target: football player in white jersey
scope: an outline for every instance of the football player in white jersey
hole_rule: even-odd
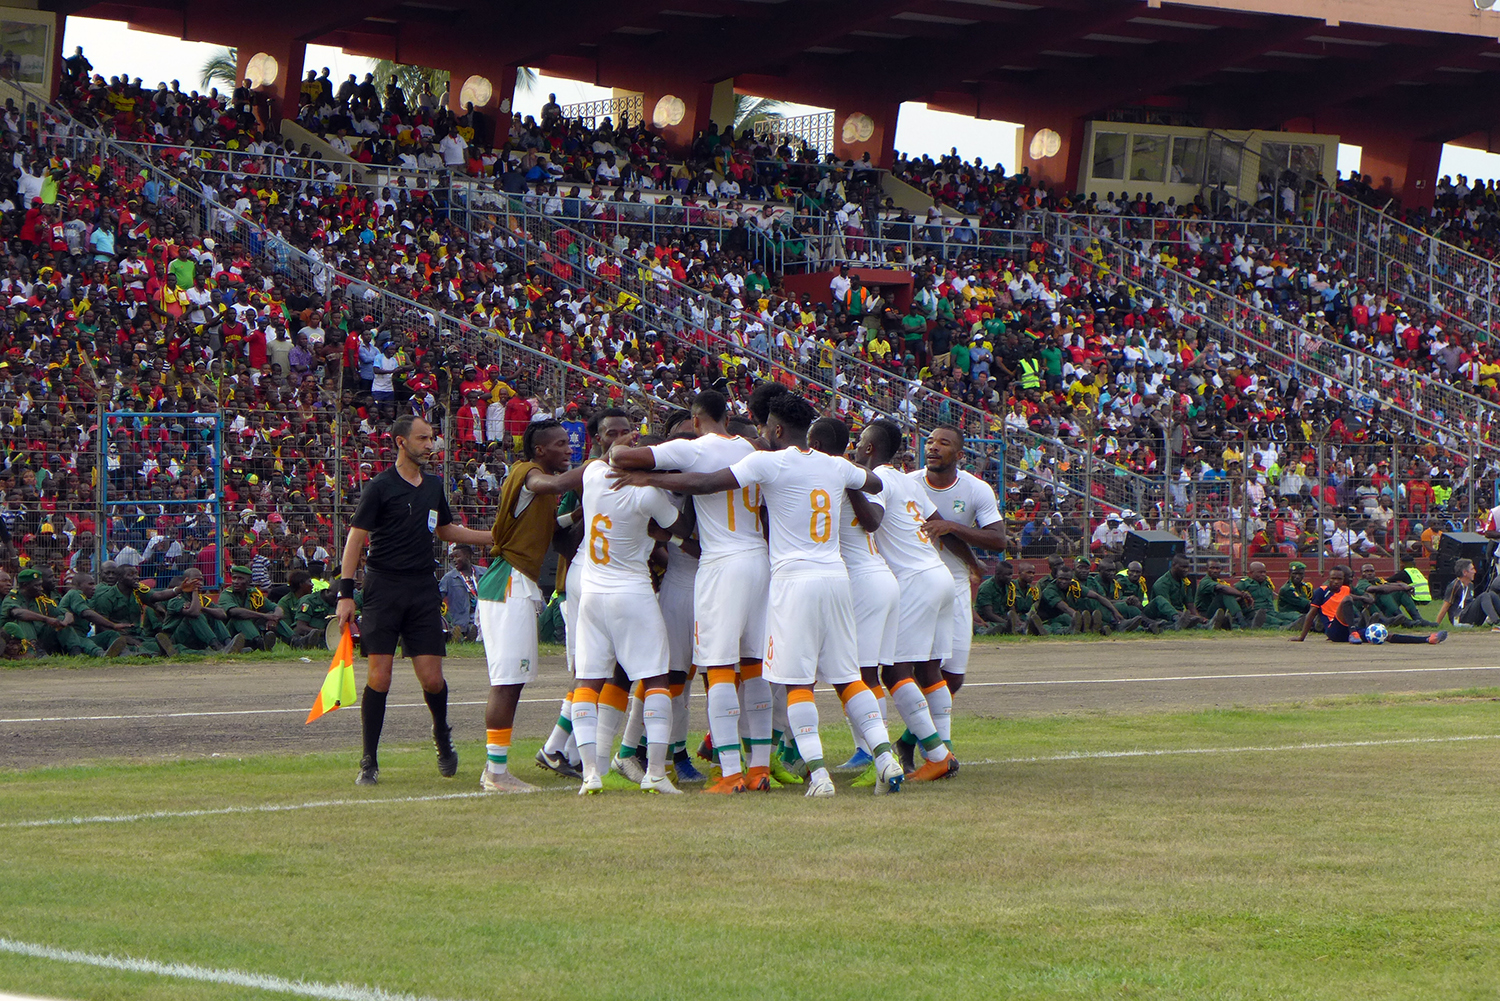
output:
[[[882,491],[868,497],[860,490],[846,490],[845,499],[849,505],[839,523],[840,553],[847,571],[855,619],[857,661],[863,681],[876,697],[883,719],[886,715],[880,667],[894,664],[901,593],[895,576],[876,547],[873,531],[879,526],[883,495],[888,486],[882,479]],[[849,428],[840,420],[824,416],[813,423],[808,434],[809,446],[825,454],[843,456],[848,448]],[[873,759],[856,729],[856,753],[836,770],[862,772],[855,785],[873,785]]]
[[[580,560],[583,564],[579,607],[576,665],[578,685],[573,702],[573,724],[584,773],[581,795],[599,792],[612,750],[614,734],[601,726],[596,702],[606,680],[614,675],[617,662],[631,682],[644,682],[643,714],[649,763],[639,788],[648,792],[680,793],[664,773],[671,733],[672,709],[668,678],[668,645],[665,627],[652,585],[648,561],[655,542],[649,531],[653,522],[663,528],[679,527],[682,516],[667,493],[653,487],[612,489],[606,464],[592,463],[584,470],[582,495],[585,532]]]
[[[993,488],[980,479],[958,467],[965,447],[962,431],[951,425],[939,425],[928,434],[925,469],[914,471],[908,476],[922,486],[941,518],[928,525],[928,534],[937,539],[952,535],[972,548],[1000,551],[1006,546],[1005,527]],[[940,674],[930,670],[918,670],[917,679],[927,697],[940,738],[951,748],[951,724],[953,697],[963,684],[972,641],[973,625],[971,580],[974,573],[957,554],[945,547],[940,556],[953,577],[953,621],[951,654],[941,662]],[[900,748],[903,764],[913,763],[915,739],[903,734]]]
[[[938,665],[952,653],[954,581],[934,540],[931,524],[944,519],[923,489],[890,464],[903,445],[900,429],[890,420],[875,420],[863,431],[854,456],[857,463],[873,470],[886,486],[878,497],[884,509],[873,539],[899,583],[901,598],[894,662],[882,678],[905,723],[921,748],[925,763],[906,774],[907,781],[928,781],[950,777],[958,771],[958,761],[939,736],[927,699],[928,692],[914,679],[917,671],[936,679],[925,688],[945,689]],[[952,534],[942,536],[940,545],[977,572],[978,563],[968,545]]]
[[[762,531],[762,502],[758,486],[748,485],[693,498],[701,556],[694,586],[693,663],[707,675],[709,732],[720,763],[721,778],[703,791],[718,794],[770,789],[771,688],[762,675],[770,572],[766,541]],[[709,473],[722,470],[756,451],[746,439],[728,434],[726,401],[722,394],[709,390],[697,395],[691,409],[696,438],[673,440],[653,447],[612,449],[609,462],[619,470],[673,469],[688,473]],[[740,736],[741,698],[734,681],[737,669],[743,686],[751,756],[748,773],[742,768]]]
[[[892,754],[876,698],[860,678],[848,576],[840,556],[837,528],[845,512],[844,490],[852,488],[871,493],[880,490],[880,479],[842,458],[816,452],[807,447],[807,432],[818,413],[802,398],[787,393],[772,400],[767,421],[768,440],[775,450],[748,454],[729,468],[707,473],[615,473],[622,483],[654,485],[694,495],[711,495],[758,485],[769,516],[771,587],[767,616],[764,677],[787,688],[789,728],[809,769],[808,797],[833,796],[834,787],[823,759],[812,686],[818,679],[836,687],[851,725],[862,734],[876,756],[877,794],[898,790],[905,776]]]

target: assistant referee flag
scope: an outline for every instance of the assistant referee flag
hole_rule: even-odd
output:
[[[355,703],[357,696],[353,666],[353,646],[350,628],[346,625],[321,689],[305,722],[309,724],[323,715],[344,706],[351,706]]]

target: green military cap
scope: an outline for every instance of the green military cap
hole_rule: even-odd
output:
[[[1291,570],[1306,570],[1306,564],[1299,561],[1290,562],[1288,569]]]
[[[248,567],[241,565],[233,565],[230,569],[231,575],[236,575],[253,576],[252,570]]]
[[[16,579],[18,583],[26,583],[40,579],[41,574],[37,570],[28,568],[20,571],[17,575]]]

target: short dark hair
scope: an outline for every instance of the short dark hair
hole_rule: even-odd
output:
[[[944,422],[934,425],[929,434],[939,431],[950,431],[958,437],[960,444],[964,443],[966,439],[965,432],[955,424],[948,422]]]
[[[412,414],[403,414],[394,420],[391,429],[392,438],[410,438],[414,423],[420,420],[427,424],[425,418]]]
[[[769,414],[771,401],[776,398],[790,393],[787,387],[777,382],[764,381],[757,384],[752,390],[748,399],[748,408],[756,424],[764,425]]]
[[[784,424],[793,429],[805,432],[818,417],[817,410],[805,399],[789,392],[784,392],[771,398],[767,415],[773,415]]]
[[[671,437],[676,429],[685,422],[691,419],[691,411],[678,409],[669,413],[665,420],[663,427],[665,436]]]
[[[882,461],[890,461],[901,449],[903,438],[900,428],[891,420],[884,418],[873,420],[868,427],[874,432],[873,446],[876,457]]]
[[[604,419],[615,418],[624,418],[629,420],[629,414],[621,408],[609,407],[598,410],[590,416],[586,424],[586,429],[590,438],[597,437],[600,425]]]
[[[291,571],[288,575],[287,583],[294,591],[304,584],[310,584],[311,580],[311,575],[307,570],[299,568]]]
[[[550,419],[544,419],[529,424],[523,433],[522,444],[523,457],[527,460],[534,459],[536,438],[540,435],[553,430],[566,431],[560,422]]]
[[[723,394],[713,389],[706,389],[697,394],[692,403],[692,410],[700,412],[716,423],[722,423],[727,413],[728,407],[727,401]]]
[[[831,455],[843,455],[847,449],[850,436],[848,426],[840,419],[829,417],[820,417],[812,423],[808,435],[809,444],[816,449]]]

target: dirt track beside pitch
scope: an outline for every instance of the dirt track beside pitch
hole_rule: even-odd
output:
[[[1454,637],[1441,646],[1342,646],[1313,637],[1301,645],[1282,636],[1140,639],[1088,642],[976,643],[965,688],[956,699],[956,712],[996,716],[1108,711],[1129,712],[1263,705],[1327,696],[1449,690],[1500,684],[1500,644],[1487,632]],[[316,657],[311,664],[237,662],[213,665],[127,665],[82,669],[0,670],[0,768],[21,768],[123,758],[150,760],[188,756],[345,750],[357,755],[360,731],[359,711],[341,710],[308,727],[302,722],[327,666]],[[454,736],[467,744],[482,738],[487,677],[481,660],[457,657],[447,662]],[[528,687],[515,725],[518,738],[544,736],[554,719],[567,682],[561,656],[543,657],[540,681]],[[387,741],[427,740],[431,720],[411,672],[399,661],[384,732]],[[818,699],[826,714],[837,713],[837,702],[830,692]],[[701,697],[694,704],[693,729],[703,730]]]

